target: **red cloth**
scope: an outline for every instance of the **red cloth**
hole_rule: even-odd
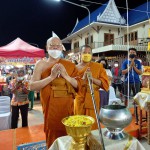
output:
[[[2,92],[2,86],[4,85],[0,85],[0,92]]]
[[[116,67],[114,69],[114,75],[117,76],[118,76],[119,69],[120,68]],[[116,82],[116,79],[113,81]]]
[[[2,92],[3,86],[7,84],[5,82],[1,82],[0,85],[0,92]]]
[[[115,69],[115,76],[118,76],[119,68],[117,66]]]

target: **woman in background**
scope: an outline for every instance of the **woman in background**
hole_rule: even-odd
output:
[[[10,87],[12,94],[13,92],[13,96],[11,101],[12,111],[11,127],[12,129],[17,128],[18,124],[18,121],[19,111],[20,109],[22,120],[22,127],[24,127],[28,126],[28,103],[29,105],[28,95],[29,91],[28,90],[28,85],[25,81],[25,77],[24,79],[25,74],[24,70],[19,70],[17,71],[17,75],[16,79],[12,80],[10,84]]]
[[[105,67],[106,73],[107,74],[109,81],[110,86],[111,84],[112,79],[112,75],[109,65],[108,67],[108,63],[106,59],[101,59],[97,62],[103,64],[104,69]]]
[[[109,91],[106,91],[102,89],[99,89],[99,91],[101,102],[101,107],[105,105],[108,105],[109,103]],[[111,84],[112,78],[112,74],[110,70],[106,59],[100,59],[100,60],[96,62],[103,64],[104,69],[105,68],[107,76],[108,76],[109,84],[110,86]]]

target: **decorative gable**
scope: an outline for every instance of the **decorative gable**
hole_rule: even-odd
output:
[[[115,0],[109,0],[109,2],[103,13],[98,15],[97,17],[97,21],[102,22],[110,23],[119,24],[125,24],[126,22],[126,21],[120,14],[118,10],[114,1]]]

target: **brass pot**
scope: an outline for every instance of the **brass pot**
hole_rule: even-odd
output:
[[[62,122],[65,126],[67,134],[71,136],[72,137],[72,141],[71,146],[69,149],[70,150],[86,150],[87,148],[86,140],[88,135],[90,134],[92,126],[95,121],[94,118],[90,117],[91,116],[81,115],[73,115],[75,116],[70,116],[63,119]],[[70,118],[74,119],[74,120],[78,118],[78,117],[82,117],[90,120],[91,123],[86,125],[87,124],[80,125],[82,126],[71,126],[74,124],[70,125],[66,124],[66,120],[68,120]]]

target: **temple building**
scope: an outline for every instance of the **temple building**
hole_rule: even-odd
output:
[[[97,57],[103,56],[107,56],[108,58],[109,59],[114,58],[124,60],[122,59],[126,57],[127,51],[129,47],[133,47],[137,49],[138,53],[138,57],[142,59],[144,61],[146,61],[146,55],[148,43],[150,38],[149,37],[150,26],[150,22],[149,18],[150,14],[149,9],[150,11],[150,2],[146,3],[143,4],[133,9],[129,9],[129,10],[122,14],[119,11],[116,5],[114,0],[109,0],[108,2],[102,5],[97,9],[84,18],[80,21],[78,21],[71,32],[67,37],[63,39],[63,43],[71,43],[71,52],[72,52],[77,55],[81,46],[87,44],[91,46],[92,47],[94,56],[98,59]]]

